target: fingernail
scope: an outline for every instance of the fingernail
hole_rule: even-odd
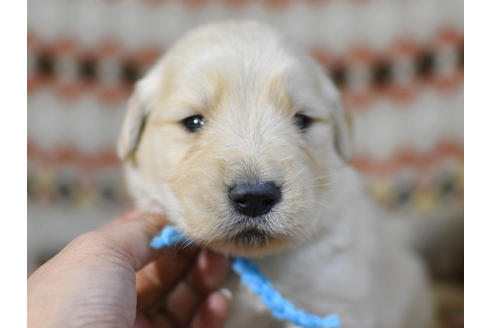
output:
[[[230,301],[232,300],[232,292],[227,288],[221,288],[219,291],[224,297]]]

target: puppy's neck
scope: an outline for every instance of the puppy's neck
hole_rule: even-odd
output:
[[[317,208],[318,214],[316,215],[318,222],[314,225],[313,240],[329,237],[333,241],[339,241],[347,239],[346,232],[343,227],[353,223],[350,221],[361,219],[360,210],[373,206],[368,197],[363,180],[358,173],[351,166],[347,165],[337,170],[337,174],[333,177],[332,185],[323,196],[320,200]]]

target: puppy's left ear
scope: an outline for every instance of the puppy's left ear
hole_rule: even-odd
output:
[[[331,104],[332,110],[332,116],[334,124],[335,134],[334,136],[335,140],[335,147],[340,157],[347,162],[349,162],[353,153],[352,130],[352,122],[350,114],[343,109],[338,92],[335,86],[329,78],[323,74],[321,79],[323,92],[325,96]]]
[[[129,100],[125,116],[121,130],[117,146],[117,154],[122,161],[126,161],[132,157],[137,148],[144,129],[147,117],[150,112],[150,106],[140,97],[138,90],[135,90]]]
[[[338,152],[341,157],[347,162],[349,162],[353,154],[352,127],[352,120],[350,114],[344,110],[339,100],[337,99],[335,108],[333,116],[334,117],[335,135],[335,145]]]

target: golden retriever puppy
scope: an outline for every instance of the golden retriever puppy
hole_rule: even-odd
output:
[[[427,327],[430,315],[425,279],[420,264],[386,223],[387,215],[368,199],[359,175],[347,164],[352,152],[349,128],[334,85],[324,74],[320,66],[304,52],[269,27],[255,22],[226,22],[199,27],[182,38],[137,85],[129,103],[118,146],[118,153],[124,162],[129,190],[140,208],[165,214],[171,222],[191,240],[226,255],[254,257],[257,264],[284,296],[297,306],[318,315],[339,314],[343,328],[359,327]],[[274,319],[247,287],[240,285],[235,277],[228,284],[233,292],[233,309],[228,322],[229,327],[280,327],[289,325]]]

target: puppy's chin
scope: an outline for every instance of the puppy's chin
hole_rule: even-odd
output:
[[[280,251],[285,248],[290,244],[291,240],[281,236],[275,236],[257,229],[248,229],[226,238],[218,239],[211,242],[208,246],[217,252],[227,255],[245,257],[259,257],[269,255]]]

